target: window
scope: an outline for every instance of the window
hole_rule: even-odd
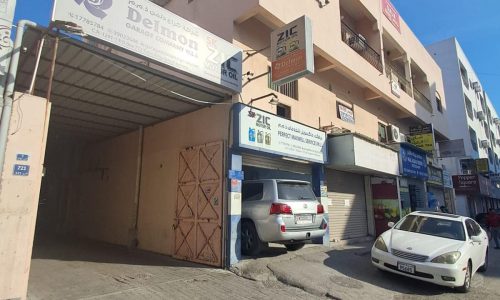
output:
[[[476,132],[470,127],[469,126],[469,130],[470,138],[473,150],[476,150],[474,151],[478,152],[478,145]]]
[[[254,201],[261,200],[263,196],[263,183],[243,183],[242,190],[242,201]]]
[[[401,222],[394,228],[398,230],[411,232],[428,235],[435,236],[457,240],[465,241],[465,235],[463,226],[462,222],[436,218],[424,216],[414,215],[409,215]]]
[[[460,70],[461,76],[463,83],[468,90],[470,85],[469,83],[468,74],[467,76],[467,71],[461,61],[460,63],[459,61],[460,65]]]
[[[469,219],[465,222],[467,231],[468,237],[477,236],[481,233],[481,230],[479,226],[475,222],[470,219]]]
[[[442,113],[443,113],[442,102],[439,96],[437,94],[436,96],[436,102],[437,110]]]
[[[276,114],[281,117],[288,119],[291,119],[291,107],[280,103],[277,105],[277,109]]]
[[[383,124],[379,122],[378,125],[378,138],[379,142],[386,143],[388,142],[387,137],[387,130],[386,125]]]
[[[314,193],[311,188],[310,184],[305,183],[289,182],[278,182],[277,186],[278,192],[278,198],[282,200],[315,200],[316,198]]]
[[[472,104],[469,98],[464,94],[466,107],[467,113],[470,119],[473,120],[474,120],[474,114],[472,106]]]
[[[271,69],[269,66],[268,71],[268,88],[269,88],[280,93],[293,99],[298,100],[298,82],[297,80],[284,84],[280,85],[274,84],[272,82],[272,76]]]
[[[353,109],[345,105],[338,102],[337,103],[337,118],[338,118],[348,123],[354,124],[355,122],[354,114]]]

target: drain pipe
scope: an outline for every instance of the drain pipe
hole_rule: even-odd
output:
[[[5,92],[4,93],[4,101],[0,124],[0,177],[3,173],[5,158],[5,154],[7,142],[12,110],[14,90],[16,78],[19,62],[22,43],[25,30],[25,26],[36,27],[37,24],[28,20],[20,20],[18,23],[17,29],[9,70],[7,75]]]

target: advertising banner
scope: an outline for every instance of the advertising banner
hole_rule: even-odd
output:
[[[307,16],[303,16],[298,19],[282,27],[275,30],[271,33],[271,44],[272,80],[273,84],[283,84],[295,80],[308,74],[314,74],[314,57],[312,35],[312,26],[311,21]]]
[[[415,149],[409,148],[412,146],[406,146],[403,144],[401,144],[400,151],[400,171],[401,175],[420,179],[427,180],[428,176],[428,172],[426,154],[422,152]]]
[[[11,31],[12,23],[14,16],[14,12],[16,5],[16,0],[0,0],[0,84],[3,85],[7,75],[8,71],[8,67],[10,59],[10,55],[12,50]]]
[[[462,139],[458,139],[456,140],[442,141],[438,143],[439,145],[440,158],[455,157],[463,157],[466,155],[465,152],[464,140]]]
[[[443,170],[443,186],[446,188],[453,188],[453,183],[452,178],[449,172],[445,170]]]
[[[401,33],[400,22],[400,16],[398,12],[390,0],[382,0],[382,6],[383,12],[384,14],[387,18],[400,33]]]
[[[488,158],[483,158],[479,159],[476,159],[476,164],[477,172],[480,173],[489,173],[489,163]]]
[[[236,104],[235,109],[236,115],[234,120],[238,120],[237,140],[240,147],[307,161],[321,163],[327,162],[327,148],[326,133],[308,126],[241,104]]]
[[[338,117],[342,120],[349,123],[353,124],[355,123],[354,114],[353,110],[350,108],[341,104],[337,104],[338,113]]]
[[[438,185],[439,186],[443,186],[443,172],[441,169],[430,166],[428,166],[429,176],[427,182],[430,184]]]
[[[83,33],[106,42],[146,57],[166,65],[229,89],[234,92],[241,93],[242,65],[242,52],[239,48],[192,23],[147,0],[133,0],[128,1],[116,0],[55,0],[52,20],[64,21],[74,23],[82,28]]]
[[[408,137],[408,142],[420,148],[429,153],[432,153],[434,149],[434,135],[433,128],[432,124],[425,124],[427,125],[410,126],[410,133]]]
[[[475,193],[479,192],[479,182],[478,175],[455,175],[452,177],[453,181],[453,186],[456,192],[459,193]]]

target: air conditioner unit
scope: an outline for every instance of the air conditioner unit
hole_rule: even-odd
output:
[[[490,144],[488,140],[481,140],[481,146],[484,148],[489,148]]]
[[[476,93],[481,93],[482,90],[480,84],[479,86],[479,82],[473,82],[471,86],[472,86],[472,87]]]
[[[499,125],[500,123],[500,119],[498,118],[493,118],[493,120],[494,124]]]
[[[393,125],[389,125],[387,128],[388,137],[388,141],[392,143],[397,143],[401,142],[401,137],[399,128]]]
[[[485,113],[482,111],[477,111],[476,115],[479,120],[484,121],[485,119]]]

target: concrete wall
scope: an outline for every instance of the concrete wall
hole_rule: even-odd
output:
[[[38,204],[38,199],[43,168],[43,163],[50,105],[45,99],[23,94],[16,93],[9,133],[9,137],[6,152],[6,158],[2,175],[0,199],[0,299],[13,299],[18,298],[22,299],[26,297],[32,249]],[[29,176],[13,176],[14,164],[29,165]],[[16,154],[25,154],[29,155],[28,161],[16,161]],[[22,114],[18,113],[22,109]]]
[[[136,211],[136,194],[137,190],[136,183],[138,176],[138,162],[140,143],[140,136],[138,131],[96,144],[87,146],[84,150],[80,164],[80,172],[77,195],[77,202],[72,205],[77,207],[78,233],[82,236],[121,245],[128,245],[131,239],[130,235],[134,228]]]
[[[173,226],[177,200],[177,190],[179,163],[179,153],[183,148],[228,139],[230,105],[216,105],[211,108],[203,109],[144,129],[144,140],[141,188],[139,203],[138,236],[138,248],[168,255],[173,255],[175,238]]]

